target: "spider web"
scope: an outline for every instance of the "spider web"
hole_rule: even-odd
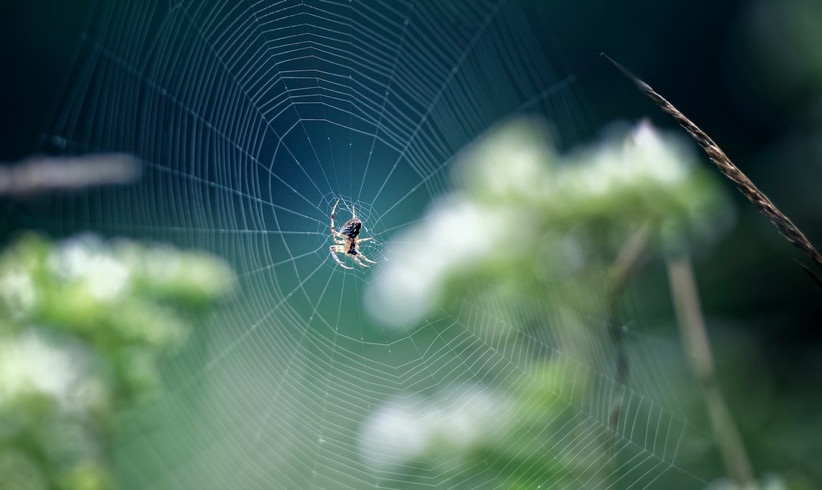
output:
[[[394,233],[422,219],[425,206],[446,193],[450,166],[464,148],[501,119],[530,112],[548,118],[560,143],[575,143],[583,126],[572,91],[574,76],[562,70],[558,55],[542,45],[517,1],[253,1],[101,1],[89,17],[42,145],[60,153],[130,152],[145,164],[143,181],[130,187],[97,191],[79,200],[60,202],[60,222],[68,229],[87,227],[210,250],[230,259],[242,279],[242,290],[215,327],[196,333],[190,347],[165,368],[169,392],[131,418],[113,449],[122,488],[410,488],[502,485],[498,466],[467,467],[446,458],[422,468],[403,464],[375,467],[361,451],[362,425],[390,400],[402,400],[411,415],[424,412],[426,397],[451,392],[454,404],[476,405],[477,396],[453,391],[459,386],[524,386],[537,375],[520,345],[486,336],[487,326],[505,317],[506,305],[467,302],[459,314],[439,312],[411,331],[383,327],[368,316],[361,301],[375,267],[343,270],[329,257],[331,208],[339,198],[338,227],[356,211],[372,241],[361,248],[371,260],[386,261],[382,248]],[[573,418],[578,427],[569,437],[551,438],[551,432],[567,434],[564,416],[532,431],[546,454],[569,454],[610,476],[609,488],[697,488],[708,480],[680,457],[684,445],[702,436],[687,423],[655,368],[660,357],[677,357],[675,344],[638,333],[631,355],[632,373],[615,439],[621,455],[598,450],[607,438],[609,412],[620,394],[606,340],[595,359],[577,359],[546,335],[529,337],[528,346],[574,368],[589,371],[597,381],[591,396],[580,402],[569,393],[557,393],[561,413]],[[565,481],[549,477],[531,482],[537,488],[592,487],[593,480]],[[436,253],[436,237],[420,237],[420,253]],[[503,409],[491,403],[487,416],[503,417]],[[503,439],[517,445],[522,433]]]

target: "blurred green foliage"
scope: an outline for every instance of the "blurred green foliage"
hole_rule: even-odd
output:
[[[397,328],[410,328],[424,320],[426,314],[443,308],[456,318],[477,304],[494,315],[474,332],[491,345],[499,345],[528,357],[515,357],[529,370],[527,380],[501,369],[495,376],[512,381],[492,386],[472,386],[473,400],[450,404],[464,408],[442,409],[442,400],[464,399],[465,387],[430,398],[423,416],[411,417],[409,408],[398,401],[388,403],[367,422],[360,440],[364,456],[377,469],[396,464],[421,470],[447,467],[449,461],[459,461],[459,468],[483,467],[507,488],[533,488],[546,481],[557,487],[609,488],[620,476],[619,464],[639,454],[632,452],[629,433],[611,435],[608,418],[595,422],[580,409],[604,392],[614,393],[624,381],[616,368],[623,350],[620,322],[623,287],[613,276],[615,264],[633,238],[645,232],[644,255],[657,258],[710,249],[731,227],[735,216],[729,199],[711,168],[698,165],[692,150],[678,137],[656,131],[649,123],[612,131],[598,143],[560,157],[545,136],[549,132],[536,120],[516,120],[493,130],[465,154],[454,170],[454,191],[431,206],[421,223],[395,237],[386,245],[385,254],[389,258],[364,297],[372,314]],[[706,458],[706,447],[686,443],[678,449],[682,461]],[[436,246],[437,256],[414,254],[415,238],[426,234]],[[484,437],[441,429],[463,416],[473,431],[483,431]],[[682,389],[678,404],[703,413],[703,404],[691,402],[694,394]],[[766,488],[787,488],[781,477],[770,475],[763,482]],[[620,396],[609,396],[611,416],[620,417],[613,409]],[[467,486],[478,476],[457,473]],[[398,428],[418,424],[408,437]],[[712,482],[733,489],[733,483]],[[624,451],[615,460],[611,451]],[[798,483],[789,488],[806,488]]]
[[[455,190],[432,207],[423,223],[406,230],[388,244],[385,255],[399,258],[387,264],[366,296],[367,305],[379,320],[403,327],[414,323],[433,308],[449,305],[454,310],[470,288],[472,297],[490,295],[485,302],[513,304],[526,300],[566,297],[567,301],[551,301],[568,305],[601,303],[607,288],[602,276],[629,238],[641,228],[648,228],[656,250],[676,251],[682,248],[703,247],[715,241],[733,220],[732,208],[717,181],[706,169],[695,165],[694,156],[678,138],[661,134],[644,122],[631,131],[615,131],[601,143],[560,158],[545,137],[548,131],[533,120],[518,120],[496,129],[473,147],[456,166],[454,177]],[[436,255],[415,254],[415,237],[426,235],[437,241]]]
[[[109,447],[116,424],[116,417],[154,394],[161,387],[160,362],[182,345],[197,320],[215,301],[228,295],[236,287],[236,278],[225,262],[209,254],[180,251],[168,246],[148,245],[120,239],[107,242],[93,235],[82,235],[57,243],[36,235],[26,235],[9,246],[0,257],[0,476],[0,490],[29,490],[51,488],[70,490],[99,490],[113,487]]]

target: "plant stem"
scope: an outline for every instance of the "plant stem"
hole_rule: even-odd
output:
[[[666,263],[672,296],[684,349],[691,368],[699,383],[719,450],[728,474],[736,481],[739,488],[750,489],[756,488],[753,471],[741,438],[731,413],[721,393],[716,377],[715,369],[696,286],[690,258],[684,254],[674,258],[667,258]]]
[[[609,415],[609,426],[611,437],[609,445],[612,452],[614,447],[613,443],[622,409],[628,375],[628,361],[624,345],[624,338],[619,304],[629,277],[636,268],[648,242],[650,227],[646,222],[632,234],[623,245],[609,272],[610,291],[608,304],[609,312],[609,334],[615,349],[616,363],[615,378],[620,390],[612,405]]]

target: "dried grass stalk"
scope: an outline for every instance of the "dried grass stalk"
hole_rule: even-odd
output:
[[[765,194],[755,186],[753,182],[735,165],[711,138],[670,103],[647,84],[635,76],[624,67],[603,53],[600,53],[612,63],[627,77],[634,82],[639,89],[649,97],[665,112],[671,115],[696,141],[718,168],[722,174],[735,183],[740,191],[758,208],[790,243],[803,252],[822,270],[822,257],[807,238],[791,220],[775,206]],[[822,282],[807,268],[803,267],[821,287]]]

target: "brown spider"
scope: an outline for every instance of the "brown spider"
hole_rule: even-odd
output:
[[[338,199],[331,213],[331,232],[335,245],[330,246],[331,255],[340,266],[347,269],[353,269],[353,267],[345,266],[336,254],[340,253],[344,253],[350,256],[358,264],[364,267],[369,267],[358,259],[361,257],[364,260],[371,263],[376,263],[363,255],[358,249],[359,243],[374,239],[373,237],[365,238],[358,238],[363,223],[357,218],[354,207],[352,205],[352,218],[343,225],[338,232],[334,226],[334,214],[338,205],[340,200]]]

